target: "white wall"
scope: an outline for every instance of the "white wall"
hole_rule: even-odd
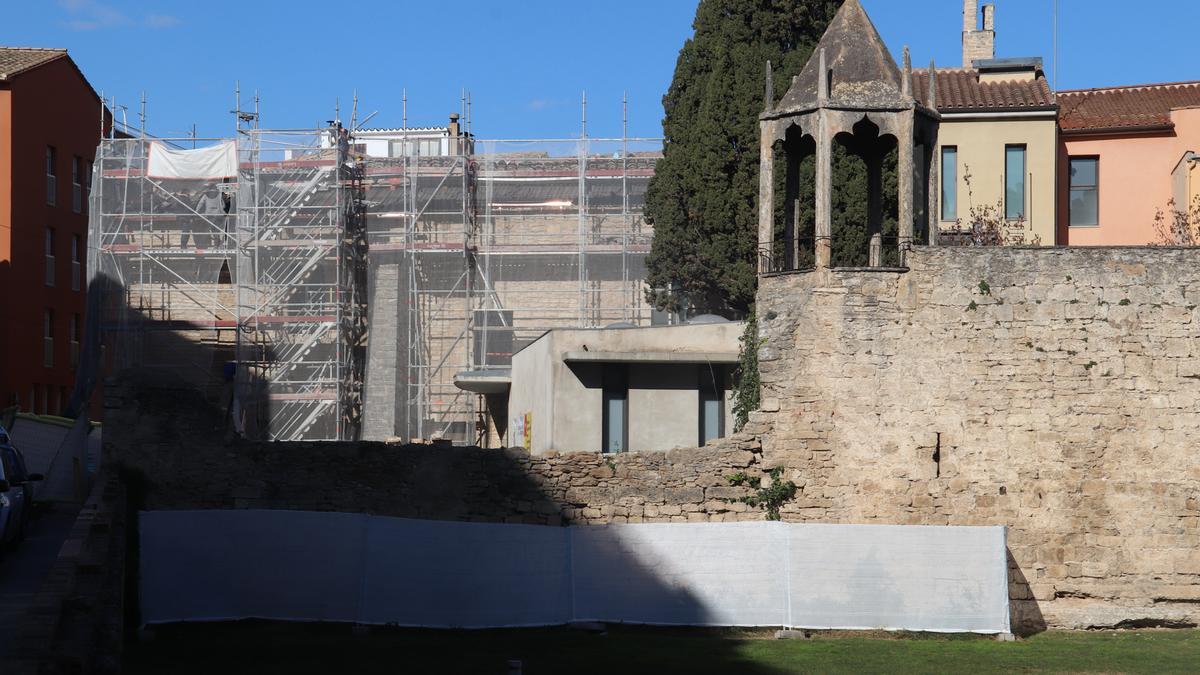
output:
[[[345,513],[249,510],[144,512],[140,514],[140,601],[146,624],[207,620],[267,619],[347,622],[443,628],[489,628],[564,624],[574,620],[704,626],[783,626],[830,629],[874,629],[994,633],[1009,632],[1008,573],[1004,528],[785,524],[776,522],[586,526],[558,527],[413,520]]]

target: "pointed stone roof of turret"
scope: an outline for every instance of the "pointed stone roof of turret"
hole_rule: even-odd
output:
[[[823,49],[826,74],[832,72],[828,102],[832,107],[862,109],[892,109],[912,106],[912,99],[904,94],[902,74],[880,35],[858,0],[846,0],[830,24],[801,73],[794,78],[787,93],[771,114],[775,115],[816,108],[821,94],[821,55]]]

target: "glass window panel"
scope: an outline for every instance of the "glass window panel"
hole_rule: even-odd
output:
[[[947,221],[957,220],[957,147],[944,147],[942,151],[942,183],[941,208],[942,212],[941,219]]]
[[[606,446],[603,452],[610,453],[619,453],[624,452],[625,422],[625,409],[626,399],[624,394],[620,392],[606,392],[605,401]]]
[[[1070,161],[1070,185],[1073,187],[1089,187],[1097,185],[1097,170],[1098,160],[1095,158],[1072,158]]]
[[[1006,146],[1005,201],[1006,218],[1013,220],[1023,218],[1025,214],[1025,156],[1026,150],[1025,146]]]
[[[1070,217],[1069,224],[1073,226],[1091,226],[1098,225],[1098,192],[1096,188],[1071,188],[1070,193],[1070,202],[1069,209]]]
[[[702,402],[701,412],[703,433],[702,444],[714,439],[720,438],[720,418],[721,408],[720,401],[712,397],[707,397]]]

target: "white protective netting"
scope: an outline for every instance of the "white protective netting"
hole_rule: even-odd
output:
[[[345,622],[443,628],[491,628],[564,624],[575,621],[704,626],[783,626],[820,629],[870,629],[994,633],[1010,631],[1006,528],[787,524],[771,522],[589,526],[558,527],[412,520],[359,514],[258,510],[145,512],[140,515],[142,619],[147,623],[247,619]]]

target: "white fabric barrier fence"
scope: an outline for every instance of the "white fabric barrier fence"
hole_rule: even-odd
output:
[[[1005,528],[790,524],[775,522],[616,525],[559,527],[415,520],[356,514],[267,510],[147,511],[141,514],[141,610],[145,623],[261,619],[346,622],[439,628],[488,628],[555,625],[578,621],[701,626],[783,626],[820,629],[883,629],[946,632],[1002,633],[1010,631]]]

